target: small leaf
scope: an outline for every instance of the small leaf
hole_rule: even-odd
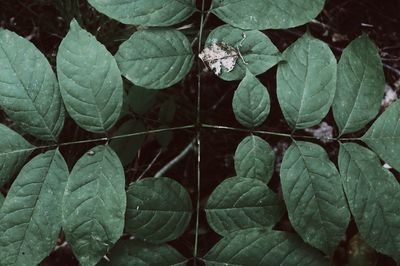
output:
[[[119,266],[123,265],[142,266],[155,265],[153,266],[162,265],[170,265],[174,266],[181,265],[186,265],[187,259],[172,247],[166,244],[157,245],[136,240],[129,241],[125,240],[120,240],[113,248],[108,256],[109,261],[103,260],[100,266]]]
[[[133,34],[128,40],[121,44],[117,53],[115,56],[122,73],[125,77],[136,85],[151,89],[161,89],[169,87],[175,84],[184,78],[193,65],[194,57],[190,43],[186,36],[178,30],[172,29],[147,29],[149,30],[138,31]]]
[[[42,140],[47,140],[56,141],[63,127],[65,113],[55,75],[50,65],[44,55],[30,42],[11,31],[0,29],[0,63],[1,67],[0,76],[0,106],[9,117],[28,133]]]
[[[63,200],[62,216],[63,218],[63,227],[66,239],[75,254],[82,265],[95,265],[110,249],[122,234],[124,225],[124,217],[126,205],[125,182],[125,178],[123,168],[116,153],[108,146],[96,146],[80,158],[74,167],[69,177]]]
[[[118,155],[123,165],[126,166],[132,162],[136,156],[142,145],[145,139],[145,134],[139,134],[141,135],[136,135],[128,137],[112,139],[110,142],[110,146]],[[146,128],[141,120],[128,120],[126,123],[122,124],[114,134],[113,137],[121,136],[127,134],[139,133],[146,132]]]
[[[343,185],[350,209],[362,238],[371,246],[382,253],[391,256],[398,262],[400,261],[400,185],[394,176],[387,170],[383,168],[377,156],[371,151],[355,143],[341,144],[339,154],[339,168],[341,173]]]
[[[155,243],[162,243],[176,239],[185,231],[190,221],[192,213],[192,205],[190,197],[185,188],[176,181],[169,178],[162,177],[158,178],[146,178],[130,184],[127,194],[127,207],[125,231],[139,239]]]
[[[266,184],[259,180],[250,178],[234,177],[225,180],[213,191],[209,198],[205,209],[208,223],[214,231],[223,236],[235,231],[242,229],[261,227],[267,227],[272,228],[279,220],[284,213],[284,209],[281,201],[276,194],[271,191]]]
[[[329,265],[328,261],[326,261],[320,253],[307,245],[294,235],[280,231],[271,231],[268,229],[253,228],[234,232],[228,235],[221,240],[205,255],[204,260],[207,265],[279,265],[316,266]]]
[[[400,162],[399,158],[400,150],[400,127],[398,126],[400,122],[400,101],[397,101],[387,108],[383,114],[382,113],[361,139],[371,148],[387,163],[398,171],[400,171]]]
[[[0,182],[0,186],[4,185],[8,181],[12,178],[17,171],[21,168],[33,150],[34,146],[27,142],[21,135],[2,124],[0,124]]]
[[[53,250],[61,228],[61,202],[68,176],[68,168],[62,156],[58,150],[52,150],[35,157],[23,167],[10,189],[3,205],[0,211],[0,249],[1,265],[37,265]]]
[[[168,124],[172,122],[174,118],[176,111],[176,103],[171,99],[168,100],[161,104],[159,114],[159,120],[161,124]]]
[[[245,77],[240,83],[234,94],[232,105],[233,111],[237,120],[241,124],[246,127],[251,128],[261,125],[266,119],[269,113],[270,109],[270,100],[267,88],[263,86],[261,82],[249,72],[247,72]]]
[[[234,160],[236,175],[240,177],[245,177],[258,179],[264,182],[268,182],[272,176],[274,171],[275,155],[269,144],[261,138],[257,136],[252,135],[245,138],[238,145],[235,153]]]
[[[149,111],[156,101],[156,96],[158,92],[158,91],[146,89],[141,87],[135,86],[133,86],[129,88],[128,93],[128,98],[127,100],[130,108],[134,113],[142,115]]]
[[[324,149],[318,145],[308,142],[296,141],[289,147],[284,156],[281,167],[281,178],[282,190],[291,223],[294,228],[304,241],[330,255],[332,254],[345,234],[349,221],[350,215],[346,202],[341,183],[340,176],[335,166],[329,159],[328,155]]]
[[[121,74],[114,58],[101,43],[100,43],[89,33],[80,27],[74,19],[70,25],[70,30],[61,43],[57,56],[57,69],[60,85],[61,93],[67,110],[70,115],[79,126],[91,132],[104,132],[110,129],[118,119],[121,111],[123,92]]]
[[[270,29],[281,29],[290,28],[302,25],[312,20],[322,11],[325,0],[307,0],[300,3],[295,0],[281,0],[277,1],[253,0],[214,0],[212,12],[214,14],[226,23],[228,23],[236,27],[246,29],[257,29],[261,30]]]
[[[108,16],[125,24],[129,24],[147,26],[170,26],[183,21],[190,17],[196,9],[195,0],[168,0],[168,3],[164,0],[132,0],[128,1],[120,0],[89,0],[89,3],[100,12]]]
[[[231,47],[232,53],[231,51],[232,56],[236,57],[232,69],[221,68],[221,73],[215,73],[225,80],[237,80],[245,78],[246,70],[251,72],[254,75],[262,74],[279,62],[281,58],[279,51],[267,36],[261,32],[256,30],[243,30],[227,25],[222,25],[211,31],[205,43],[205,47],[211,47],[214,45],[218,45],[226,51],[226,47]],[[213,60],[208,60],[211,64]]]
[[[334,97],[336,87],[336,68],[337,66],[335,57],[327,44],[313,37],[308,32],[299,39],[283,52],[283,57],[286,61],[278,65],[277,80],[277,92],[278,100],[285,118],[289,125],[294,129],[301,129],[313,126],[319,124],[329,111]]]
[[[383,69],[378,50],[367,35],[363,35],[350,43],[344,50],[338,64],[337,90],[332,108],[335,121],[339,128],[340,134],[344,134],[354,132],[362,128],[378,114],[380,108],[380,104],[384,93],[384,86],[385,82]]]

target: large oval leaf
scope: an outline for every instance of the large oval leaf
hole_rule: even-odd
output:
[[[213,191],[209,198],[205,209],[208,223],[214,231],[221,235],[225,236],[229,233],[242,229],[261,227],[268,227],[272,228],[279,220],[284,213],[284,209],[281,201],[275,193],[270,190],[266,184],[259,180],[250,178],[234,177],[225,180]]]
[[[378,114],[380,108],[380,104],[384,93],[384,86],[385,82],[383,69],[378,50],[367,35],[363,35],[350,43],[344,50],[338,64],[337,90],[332,108],[335,121],[339,127],[340,134],[344,134],[354,132],[362,128]]]
[[[24,265],[29,266],[38,264],[53,250],[61,228],[61,202],[68,176],[68,168],[62,156],[58,150],[52,150],[35,157],[23,167],[10,189],[3,206],[0,210],[0,249],[1,265]]]
[[[280,170],[283,196],[287,207],[290,221],[296,231],[302,238],[306,242],[328,254],[332,254],[345,234],[349,222],[350,214],[346,202],[341,183],[340,176],[335,166],[329,159],[328,155],[324,149],[318,145],[308,142],[295,141],[288,149],[285,153]]]
[[[16,172],[22,167],[26,160],[34,149],[34,146],[27,142],[21,135],[2,124],[0,124],[0,182],[0,186],[1,186],[11,179]]]
[[[283,58],[285,61],[278,65],[277,80],[277,92],[278,100],[285,118],[289,125],[295,129],[300,129],[310,127],[316,125],[325,117],[329,110],[335,94],[336,78],[336,59],[328,45],[307,33],[299,39],[283,52]]]
[[[56,141],[59,134],[63,126],[65,113],[60,94],[56,78],[50,65],[44,55],[30,42],[11,31],[0,29],[0,63],[1,67],[0,76],[0,105],[9,117],[28,133],[41,139]]]
[[[212,13],[219,17],[223,21],[237,27],[245,29],[258,29],[262,30],[267,29],[278,29],[295,27],[306,23],[315,18],[321,11],[324,5],[325,0],[306,0],[299,2],[295,0],[219,0],[213,0],[213,6]]]
[[[267,88],[254,76],[248,71],[244,79],[240,82],[239,86],[236,90],[233,97],[232,106],[234,114],[239,123],[246,127],[252,128],[261,125],[266,119],[269,113],[270,109],[270,100]]]
[[[259,137],[253,135],[245,138],[241,141],[237,147],[234,158],[234,163],[237,176],[242,177],[254,178],[259,179],[264,182],[268,182],[272,176],[274,171],[275,155],[272,149],[268,143]]]
[[[123,168],[116,153],[108,146],[97,146],[89,151],[78,160],[70,174],[63,199],[62,213],[63,219],[63,227],[67,241],[72,248],[74,253],[82,265],[95,265],[109,250],[122,234],[124,225],[124,217],[126,205],[125,182],[125,178]]]
[[[192,213],[192,204],[188,193],[183,186],[176,181],[169,178],[161,177],[159,178],[146,178],[130,184],[127,194],[127,204],[126,223],[125,230],[136,237],[136,238],[156,243],[161,243],[173,240],[179,237],[186,229],[190,221]]]
[[[398,126],[400,122],[400,101],[398,100],[390,106],[385,111],[374,123],[362,138],[363,143],[364,142],[371,148],[387,163],[398,171],[400,171],[400,161],[399,157],[400,151],[400,127]]]
[[[189,17],[196,9],[195,0],[132,0],[128,1],[122,0],[89,0],[89,3],[100,12],[106,14],[106,15],[123,23],[128,24],[148,26],[169,26],[183,21]]]
[[[187,259],[172,247],[166,244],[158,245],[144,242],[137,240],[130,241],[124,240],[120,240],[113,248],[108,256],[109,261],[103,260],[100,266],[122,266],[120,265],[129,266],[147,266],[151,265],[155,266],[160,265],[170,265],[174,266],[181,265],[186,265]]]
[[[320,253],[307,245],[294,235],[278,231],[272,231],[265,229],[254,228],[234,232],[225,237],[221,240],[205,255],[204,260],[207,265],[275,265],[290,266],[294,265],[301,266],[316,266],[329,265],[328,261],[326,261]]]
[[[342,178],[343,185],[351,212],[354,218],[361,236],[367,241],[367,243],[378,251],[393,257],[400,263],[400,186],[398,182],[390,172],[383,168],[377,156],[371,151],[355,143],[349,143],[340,145],[339,158],[339,166]]]
[[[227,25],[223,25],[214,29],[209,35],[205,44],[205,48],[202,53],[201,59],[209,65],[221,63],[221,60],[226,59],[224,53],[220,53],[220,58],[218,58],[218,54],[206,54],[213,51],[213,45],[216,45],[222,48],[230,47],[236,51],[232,55],[237,57],[233,69],[227,69],[222,65],[220,71],[213,69],[215,74],[219,75],[223,80],[236,80],[245,78],[246,70],[251,72],[254,75],[260,75],[279,62],[280,58],[280,52],[266,35],[257,30],[243,30]]]
[[[81,28],[77,22],[73,20],[70,25],[70,30],[61,43],[57,56],[57,70],[61,92],[67,111],[79,126],[91,132],[104,132],[111,128],[118,119],[121,111],[123,91],[121,74],[114,58],[101,43],[100,43],[89,33]]]
[[[125,77],[136,85],[151,89],[161,89],[169,87],[180,81],[189,71],[194,61],[194,57],[190,43],[185,35],[179,31],[174,29],[150,29],[136,32],[127,40],[121,44],[117,53],[115,56],[119,67],[122,73]]]

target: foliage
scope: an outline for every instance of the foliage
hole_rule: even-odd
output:
[[[307,0],[300,3],[294,0],[271,1],[215,0],[209,10],[197,10],[195,0],[135,0],[131,1],[89,0],[90,4],[99,12],[122,23],[138,26],[133,34],[122,42],[114,56],[97,38],[84,28],[81,16],[71,20],[69,31],[63,39],[57,53],[56,68],[57,78],[45,56],[29,41],[6,29],[0,29],[0,107],[15,124],[12,128],[0,124],[0,185],[11,184],[4,200],[0,193],[0,265],[30,265],[39,263],[53,251],[61,229],[69,246],[82,265],[185,265],[189,260],[202,261],[207,265],[329,265],[352,220],[366,248],[370,247],[400,262],[400,186],[393,173],[382,166],[381,159],[400,172],[400,128],[400,102],[395,102],[378,117],[366,132],[365,126],[378,115],[384,90],[384,73],[377,48],[365,34],[351,42],[343,52],[338,63],[330,47],[307,32],[281,53],[262,30],[291,28],[305,24],[317,16],[324,6],[324,0]],[[134,159],[148,133],[157,133],[156,139],[166,148],[171,136],[168,126],[177,112],[174,98],[167,98],[159,108],[160,128],[150,132],[140,119],[123,119],[125,113],[134,112],[140,116],[151,109],[159,92],[182,81],[192,69],[195,60],[202,60],[224,81],[240,80],[232,101],[232,111],[238,122],[248,129],[236,129],[250,133],[238,144],[234,157],[236,176],[228,178],[214,189],[202,210],[198,190],[194,207],[191,195],[182,184],[172,178],[162,177],[140,178],[131,182],[123,169]],[[85,141],[89,143],[102,142],[86,151],[73,166],[66,162],[59,148],[67,144],[58,142],[66,116],[83,129],[106,137]],[[338,136],[327,140],[340,143],[337,167],[325,149],[309,137],[295,134],[296,130],[307,129],[320,123],[331,109],[339,131]],[[258,76],[277,65],[276,88],[277,100],[291,133],[256,130],[263,124],[276,122],[268,120],[273,93]],[[208,224],[222,239],[203,256],[198,254],[199,216],[204,210]],[[194,213],[195,220],[193,257],[186,258],[167,243],[179,238],[189,227]],[[285,152],[280,168],[276,169],[275,154],[264,135],[287,137],[293,142]],[[200,28],[192,43],[182,28],[171,28],[197,12],[201,15]],[[214,14],[226,24],[212,30],[202,43],[206,15]],[[198,105],[196,123],[185,128],[195,128],[200,171],[200,140],[202,124]],[[293,232],[280,231],[279,224],[286,210]],[[276,171],[281,174],[278,192],[267,186]],[[198,94],[201,89],[201,65],[198,65]],[[197,40],[200,46],[196,58],[192,46]],[[356,132],[364,135],[360,137],[341,137]],[[78,140],[67,145],[80,144]]]

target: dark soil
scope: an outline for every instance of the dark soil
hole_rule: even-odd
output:
[[[304,26],[286,30],[270,30],[265,32],[281,51],[294,41],[308,29],[312,34],[328,43],[339,58],[342,49],[352,40],[363,32],[367,33],[379,48],[385,68],[387,86],[397,91],[400,87],[400,0],[327,0],[325,8],[315,21]],[[77,6],[65,4],[76,2],[71,0],[60,1],[44,0],[0,0],[0,26],[13,31],[27,38],[40,49],[54,66],[58,46],[68,30],[68,21],[75,16],[84,27],[93,33],[110,51],[115,52],[122,41],[128,38],[135,28],[131,26],[125,26],[98,14],[83,1]],[[232,112],[231,101],[238,82],[226,82],[221,80],[201,65],[199,70],[195,65],[186,79],[172,88],[158,92],[157,102],[146,115],[128,114],[121,120],[126,120],[135,117],[143,120],[149,130],[162,126],[158,116],[160,105],[167,99],[173,98],[178,107],[173,122],[167,125],[173,127],[194,124],[196,120],[197,82],[198,71],[201,70],[201,123],[242,128],[236,121]],[[200,203],[203,208],[209,195],[222,180],[235,175],[233,163],[233,157],[237,144],[250,133],[231,130],[199,128],[201,135],[201,184]],[[173,139],[166,148],[161,147],[153,135],[148,135],[137,157],[126,169],[127,183],[137,178],[148,168],[146,176],[152,176],[167,163],[178,155],[196,137],[196,129],[173,132]],[[168,171],[166,175],[177,180],[187,188],[191,195],[195,207],[197,195],[197,151],[193,150]],[[275,92],[276,84],[275,79],[276,67],[259,77],[269,90],[272,104],[271,112],[266,122],[258,129],[268,131],[290,133],[290,129],[284,120],[277,101]],[[40,265],[79,265],[68,246],[61,245],[64,241],[61,234],[57,247]],[[203,256],[220,238],[207,225],[204,212],[200,212],[199,256]],[[335,265],[347,265],[351,256],[350,239],[356,234],[356,225],[352,222],[334,258]],[[69,117],[59,142],[66,142],[103,137],[79,129]],[[191,226],[182,237],[171,244],[187,257],[191,257],[193,253],[195,234],[195,216],[193,216]],[[102,142],[83,145],[63,146],[62,152],[71,168],[80,156],[90,148]],[[277,165],[283,153],[291,139],[263,135],[277,153]],[[394,261],[388,257],[374,252],[367,252],[369,265],[395,265]],[[192,39],[196,36],[199,26],[199,14],[195,14],[190,20],[178,26],[194,23],[184,32]],[[211,14],[205,27],[203,41],[211,29],[223,23]],[[335,164],[338,147],[336,143],[319,143],[328,151]],[[276,228],[288,231],[293,231],[286,215]],[[279,193],[279,174],[277,171],[269,185],[274,190]],[[14,126],[4,113],[0,112],[0,122]],[[330,113],[325,120],[330,126],[336,127]],[[27,135],[25,137],[35,144],[42,144]],[[51,3],[64,3],[63,7]],[[307,136],[308,132],[295,132]],[[0,191],[7,193],[7,186]],[[160,156],[152,162],[159,152]],[[205,1],[208,7],[211,1]],[[353,135],[358,137],[362,132]]]

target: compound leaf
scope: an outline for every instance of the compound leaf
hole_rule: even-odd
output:
[[[398,126],[400,122],[400,101],[397,101],[387,108],[383,114],[379,117],[365,134],[362,138],[363,143],[364,142],[371,148],[387,163],[398,171],[400,171],[400,162],[399,158],[400,150],[400,127]]]
[[[246,127],[252,128],[261,125],[266,119],[269,113],[270,109],[270,100],[267,88],[254,76],[249,72],[247,72],[245,77],[240,83],[234,94],[232,105],[233,111],[236,118],[239,123]]]
[[[24,265],[29,266],[38,264],[51,252],[55,245],[61,228],[61,202],[68,176],[68,168],[62,156],[58,150],[52,150],[35,157],[24,166],[11,187],[4,203],[0,211],[0,249],[1,265]]]
[[[292,265],[307,266],[311,265],[320,266],[329,264],[320,253],[307,245],[294,235],[281,231],[272,231],[268,229],[253,228],[234,232],[228,235],[221,240],[205,255],[204,260],[207,265],[223,266],[224,265],[275,265],[290,266]]]
[[[108,146],[96,146],[80,158],[75,165],[69,177],[63,199],[62,213],[63,227],[67,241],[72,248],[74,253],[82,265],[95,265],[109,250],[122,234],[124,225],[124,217],[126,205],[125,183],[125,179],[123,167],[116,153]]]
[[[335,94],[336,84],[336,70],[337,66],[335,57],[327,44],[313,37],[308,32],[299,39],[283,52],[283,58],[285,61],[278,65],[277,80],[277,92],[278,100],[285,118],[289,125],[295,129],[301,129],[313,126],[319,123],[325,117],[329,110]]]
[[[129,241],[125,240],[120,240],[113,248],[108,256],[109,261],[103,260],[100,266],[122,266],[120,265],[129,266],[146,266],[151,265],[155,266],[160,265],[170,265],[174,266],[181,265],[186,265],[187,259],[172,247],[166,244],[157,245],[137,240],[133,240]]]
[[[266,35],[257,30],[243,30],[227,25],[223,25],[214,29],[209,35],[205,43],[205,47],[210,47],[214,44],[218,44],[222,48],[230,47],[236,50],[233,54],[238,56],[237,60],[233,69],[227,69],[222,67],[219,74],[214,68],[214,73],[218,75],[225,80],[237,80],[245,78],[246,70],[251,72],[254,75],[262,74],[279,62],[281,58],[280,52]],[[209,65],[216,59],[216,55],[203,55],[203,60]],[[210,58],[210,62],[206,62],[206,58]]]
[[[194,61],[194,57],[190,43],[186,36],[178,30],[172,29],[150,29],[135,32],[128,40],[121,44],[117,53],[115,56],[119,67],[122,73],[125,77],[136,85],[151,89],[161,89],[169,87],[180,81],[189,71]]]
[[[133,161],[142,145],[145,139],[145,134],[141,134],[123,138],[115,138],[110,141],[110,145],[113,149],[118,155],[123,165],[125,166],[129,164]],[[122,135],[127,134],[142,133],[146,132],[146,128],[141,120],[130,120],[120,126],[115,132],[113,137],[121,136]]]
[[[278,29],[294,27],[302,25],[312,20],[322,11],[325,0],[306,0],[299,2],[295,0],[281,0],[277,1],[273,0],[213,0],[213,6],[212,13],[219,17],[223,21],[239,28],[248,29],[257,29],[261,30],[268,29]]]
[[[59,134],[62,129],[64,122],[65,111],[62,102],[56,77],[50,65],[44,55],[30,42],[11,31],[0,29],[0,63],[1,67],[0,76],[0,106],[10,118],[18,124],[23,130],[32,135],[43,140],[47,140],[56,141]]]
[[[344,134],[354,132],[362,128],[378,114],[380,108],[380,104],[384,93],[384,86],[385,82],[383,69],[378,50],[367,35],[363,35],[350,43],[344,50],[338,64],[337,85],[337,89],[332,108],[335,121],[339,127],[340,134]]]
[[[304,241],[321,250],[330,255],[335,250],[346,231],[350,216],[347,206],[341,183],[340,176],[335,166],[329,159],[328,155],[324,149],[318,145],[308,142],[295,141],[285,153],[281,167],[281,180],[283,196],[287,207],[290,221],[294,228]]]
[[[234,163],[237,176],[242,177],[255,178],[260,180],[264,182],[268,182],[272,176],[274,171],[275,155],[272,149],[268,143],[259,137],[253,135],[245,138],[241,141],[237,147],[234,158]]]
[[[100,12],[123,23],[128,24],[147,26],[169,26],[186,20],[196,9],[195,0],[132,0],[128,1],[120,0],[89,0],[89,3]]]
[[[268,227],[270,228],[276,224],[284,213],[284,209],[282,203],[276,194],[270,190],[266,184],[260,180],[251,178],[234,177],[225,180],[213,191],[209,198],[205,209],[208,223],[214,231],[223,236],[234,231],[242,229],[261,227]]]
[[[57,56],[57,70],[61,92],[67,111],[79,126],[91,132],[104,132],[111,128],[118,119],[121,111],[123,100],[123,91],[121,74],[114,58],[101,43],[98,42],[95,37],[80,27],[74,19],[70,25],[70,30],[61,43]]]
[[[387,170],[383,168],[376,154],[366,148],[354,143],[349,143],[345,144],[341,144],[339,154],[339,168],[341,173],[343,185],[350,209],[362,238],[371,246],[380,252],[395,258],[398,263],[400,260],[400,185],[394,176]]]
[[[0,181],[0,186],[4,185],[8,181],[12,178],[15,173],[21,168],[33,150],[34,146],[29,143],[20,135],[6,126],[0,123]]]
[[[179,237],[186,229],[190,221],[192,213],[192,205],[190,197],[185,188],[176,181],[169,178],[161,177],[159,178],[146,178],[130,184],[127,194],[127,207],[125,231],[139,239],[155,243],[161,243],[173,240]]]

